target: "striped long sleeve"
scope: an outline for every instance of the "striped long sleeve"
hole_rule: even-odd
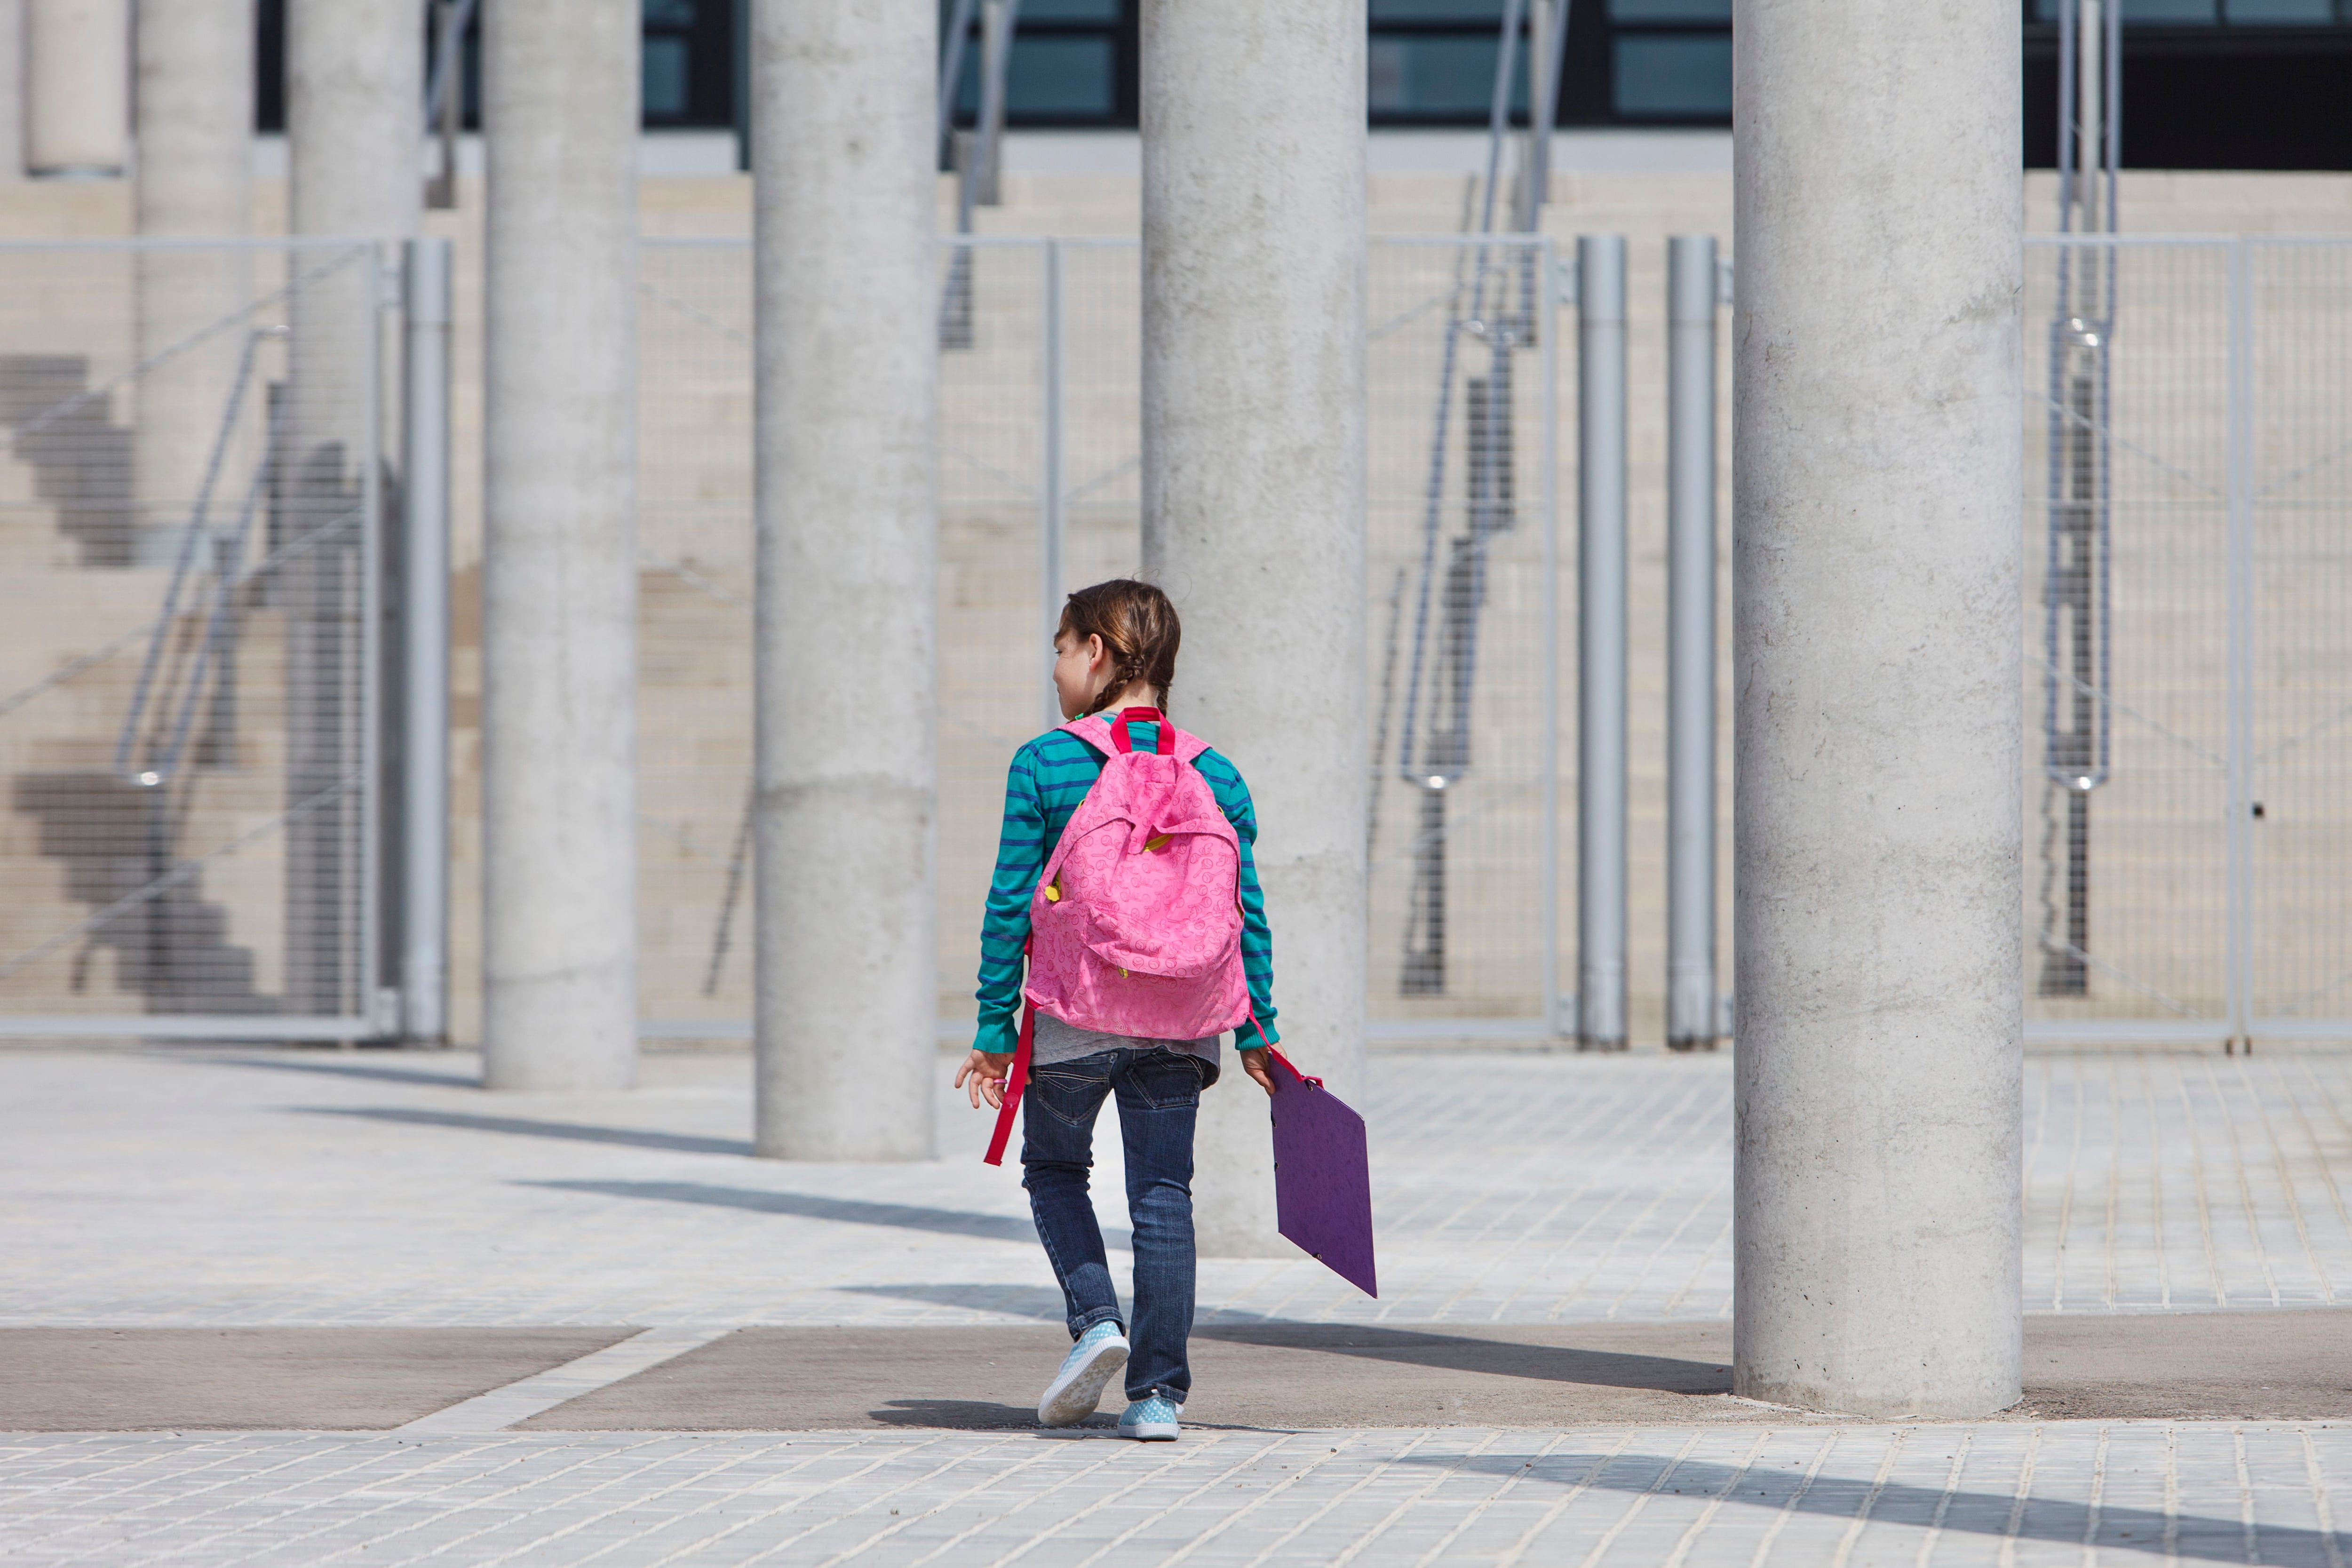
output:
[[[1030,900],[1054,846],[1102,770],[1104,757],[1078,738],[1058,729],[1033,741],[1015,753],[1008,771],[1000,846],[982,923],[975,1048],[992,1053],[1011,1053],[1017,1042]],[[1244,919],[1241,946],[1246,981],[1257,1018],[1265,1026],[1264,1042],[1245,1022],[1235,1033],[1241,1049],[1279,1039],[1272,994],[1272,942],[1254,857],[1256,821],[1248,788],[1233,763],[1213,750],[1203,752],[1194,763],[1234,829],[1240,847],[1240,900]],[[1140,749],[1151,746],[1152,724],[1137,725],[1135,742]]]

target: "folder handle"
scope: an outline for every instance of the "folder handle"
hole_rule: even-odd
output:
[[[1273,1060],[1287,1070],[1306,1087],[1314,1089],[1320,1089],[1325,1087],[1322,1079],[1303,1074],[1276,1046],[1269,1045],[1265,1047],[1269,1052]]]

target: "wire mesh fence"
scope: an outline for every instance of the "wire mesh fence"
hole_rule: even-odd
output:
[[[383,263],[372,247],[0,245],[9,337],[0,363],[9,635],[0,645],[0,1032],[373,1034],[388,967],[378,825],[386,820],[383,638]],[[2352,243],[2207,239],[2035,242],[2028,253],[2025,962],[2031,1032],[2053,1039],[2352,1036],[2352,626],[2346,588],[2352,453]],[[1561,629],[1575,568],[1558,546],[1573,315],[1547,240],[1376,241],[1369,270],[1368,683],[1372,695],[1371,1017],[1377,1034],[1550,1035],[1562,1027],[1560,888],[1575,872],[1559,818],[1574,794]],[[1131,241],[977,240],[941,250],[940,1007],[946,1030],[964,1021],[1006,758],[1049,721],[1046,643],[1062,589],[1136,570],[1140,559],[1140,266]],[[727,1036],[749,1027],[753,477],[751,249],[743,241],[648,241],[641,269],[641,972],[647,1033]],[[1643,418],[1634,419],[1635,531],[1654,502]],[[1643,931],[1650,855],[1635,847],[1635,935]],[[1638,315],[1633,402],[1649,400]],[[1654,662],[1634,650],[1636,713]],[[1655,834],[1636,788],[1634,834]]]
[[[8,636],[0,639],[0,769],[9,808],[0,816],[0,1031],[366,1035],[378,1026],[381,920],[377,877],[380,554],[380,259],[373,246],[132,242],[0,244],[7,352],[0,354],[0,495]]]
[[[1371,616],[1376,701],[1382,710],[1372,824],[1375,1019],[1396,1033],[1467,1019],[1507,1032],[1545,1033],[1554,936],[1546,774],[1557,605],[1551,584],[1555,357],[1550,250],[1540,241],[1376,245],[1371,269]],[[995,852],[1003,772],[1013,750],[1051,722],[1048,647],[1062,591],[1139,569],[1140,552],[1140,256],[1128,240],[982,240],[947,247],[941,259],[940,953],[943,1029],[969,1019],[980,912]],[[648,1034],[682,1037],[741,1033],[750,1011],[748,838],[751,448],[750,249],[742,242],[653,241],[643,260],[641,537],[647,566],[642,622],[643,1004]]]
[[[2243,238],[2036,241],[2028,249],[2027,910],[2029,1030],[2044,1037],[2239,1039],[2295,1034],[2352,1035],[2352,947],[2344,888],[2352,842],[2352,630],[2346,622],[2352,453],[2352,244]]]

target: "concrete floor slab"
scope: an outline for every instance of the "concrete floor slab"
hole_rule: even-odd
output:
[[[0,1431],[283,1430],[358,1431],[388,1429],[609,1346],[637,1331],[627,1328],[80,1328],[0,1327]]]

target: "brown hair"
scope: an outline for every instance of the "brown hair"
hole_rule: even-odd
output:
[[[1139,680],[1156,689],[1164,709],[1172,682],[1181,639],[1181,623],[1171,603],[1159,587],[1133,579],[1113,579],[1069,594],[1062,613],[1057,636],[1067,635],[1081,646],[1088,637],[1099,637],[1113,661],[1109,679],[1085,712],[1089,715],[1105,710],[1121,690]]]

